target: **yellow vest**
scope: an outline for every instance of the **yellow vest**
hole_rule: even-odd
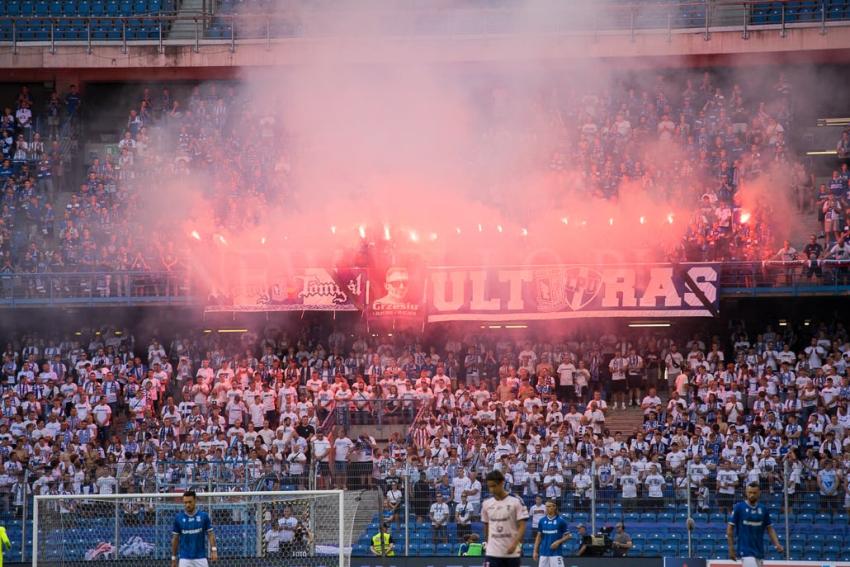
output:
[[[2,567],[4,550],[5,549],[11,550],[12,546],[4,527],[0,527],[0,567]]]
[[[372,537],[372,551],[375,556],[395,556],[394,552],[390,547],[390,534],[380,532]]]

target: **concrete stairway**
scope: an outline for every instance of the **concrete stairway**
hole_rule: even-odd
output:
[[[610,408],[606,416],[605,426],[612,434],[618,431],[622,432],[624,438],[628,436],[641,427],[643,420],[643,413],[641,409],[636,407],[629,407],[625,410]]]
[[[192,16],[201,14],[204,7],[204,0],[183,0],[178,13],[178,18],[172,26],[168,34],[168,39],[193,40],[196,36],[196,23],[193,21]],[[203,38],[203,21],[197,21],[198,33]]]

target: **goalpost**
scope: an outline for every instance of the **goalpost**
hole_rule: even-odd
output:
[[[344,491],[338,490],[315,491],[219,492],[197,493],[197,508],[209,512],[217,542],[218,565],[254,567],[347,567],[346,530],[350,531],[353,518],[345,518]],[[182,492],[171,493],[92,495],[39,495],[35,497],[33,520],[32,567],[91,565],[93,560],[101,565],[123,565],[170,566],[172,527],[176,514],[183,509]]]

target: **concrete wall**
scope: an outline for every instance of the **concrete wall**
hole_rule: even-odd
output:
[[[84,45],[57,44],[53,53],[49,45],[18,45],[16,54],[8,43],[0,47],[0,64],[6,81],[56,81],[59,85],[95,81],[207,79],[235,78],[240,69],[309,64],[330,59],[354,63],[404,63],[413,55],[420,61],[464,63],[513,62],[519,64],[531,60],[561,64],[590,59],[644,64],[648,67],[669,66],[746,65],[850,62],[850,26],[827,26],[824,34],[819,25],[788,28],[783,36],[778,28],[750,30],[748,39],[743,38],[740,30],[712,30],[707,41],[702,30],[638,32],[634,37],[628,32],[607,32],[552,36],[510,36],[376,39],[352,38],[336,40],[312,39],[290,39],[267,42],[237,44],[232,52],[228,40],[200,45],[197,52],[193,45],[165,45],[162,54],[157,45],[129,45],[125,54],[120,44],[94,45],[90,54]]]

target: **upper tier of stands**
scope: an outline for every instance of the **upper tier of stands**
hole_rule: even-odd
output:
[[[188,10],[180,13],[181,2],[177,0],[9,0],[0,4],[0,41],[36,41],[127,40],[131,41],[159,39],[161,33],[165,38],[176,17],[201,25],[201,36],[210,39],[248,39],[266,37],[289,37],[301,35],[306,30],[296,10],[304,8],[300,4],[273,0],[224,0],[204,4],[204,13]],[[706,26],[706,19],[716,18],[712,25],[725,25],[724,13],[703,0],[689,2],[668,0],[648,3],[614,1],[592,14],[587,10],[565,11],[562,18],[554,18],[545,24],[553,29],[639,29],[700,28]],[[444,33],[461,34],[499,33],[510,30],[514,23],[510,3],[493,2],[457,7],[440,14],[424,10],[414,13],[395,29],[387,29],[390,33],[423,35]],[[783,2],[740,3],[731,24],[740,25],[745,21],[752,26],[850,20],[850,0],[787,0]]]

